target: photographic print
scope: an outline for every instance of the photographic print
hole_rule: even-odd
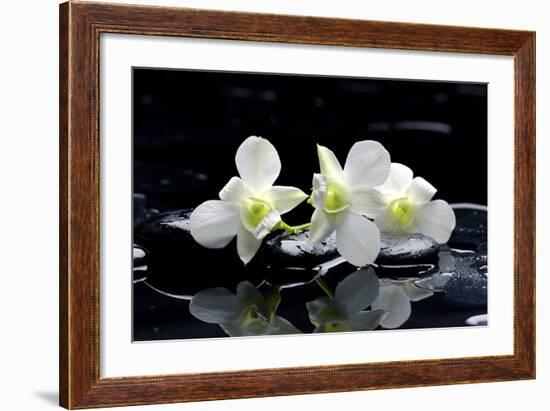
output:
[[[473,83],[281,74],[178,70],[133,67],[133,245],[133,341],[372,331],[481,326],[487,325],[487,84]]]

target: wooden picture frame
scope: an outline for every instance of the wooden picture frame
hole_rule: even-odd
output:
[[[67,408],[84,408],[329,392],[528,379],[535,378],[535,32],[413,24],[198,10],[193,9],[69,2],[60,5],[60,404]],[[281,42],[291,43],[447,52],[476,53],[513,56],[515,76],[515,136],[514,355],[452,359],[405,361],[377,363],[169,375],[144,377],[100,378],[99,361],[100,344],[99,333],[99,195],[99,55],[101,33],[107,33]]]

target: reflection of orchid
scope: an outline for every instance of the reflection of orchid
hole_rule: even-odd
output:
[[[261,244],[262,239],[275,227],[282,222],[280,216],[289,211],[306,199],[307,195],[297,188],[284,186],[272,186],[280,172],[281,164],[277,151],[269,141],[260,137],[252,136],[245,140],[237,150],[235,161],[240,177],[232,177],[219,194],[220,200],[211,200],[203,203],[191,214],[191,232],[195,240],[204,247],[213,248],[224,248],[237,234],[237,251],[242,261],[246,264],[253,258]]]
[[[315,208],[311,221],[310,242],[320,242],[333,232],[336,232],[337,246],[338,251],[349,262],[357,266],[362,266],[374,262],[380,250],[380,234],[376,225],[366,218],[377,205],[378,200],[377,193],[371,189],[385,182],[390,170],[390,156],[381,144],[373,141],[361,141],[353,145],[348,155],[343,169],[332,151],[322,146],[317,146],[320,166],[320,174],[315,174],[313,178],[313,191],[311,199],[312,204]]]
[[[404,233],[420,233],[428,236],[441,243],[447,242],[456,224],[455,216],[451,207],[443,200],[437,200],[431,201],[437,190],[423,178],[419,177],[413,178],[413,173],[411,169],[399,163],[392,163],[389,178],[385,183],[377,188],[376,204],[372,208],[368,216],[373,218],[376,224],[382,232]]]
[[[319,298],[306,304],[311,322],[316,326],[315,332],[334,332],[371,330],[377,327],[386,311],[380,310],[374,310],[363,311],[372,304],[377,297],[379,290],[379,281],[371,267],[357,271],[351,274],[338,284],[333,296],[326,286],[322,286],[329,296]]]
[[[285,319],[275,314],[280,302],[280,294],[278,289],[273,289],[271,293],[265,296],[249,282],[238,283],[236,295],[224,288],[212,288],[204,290],[195,295],[191,301],[189,308],[192,315],[198,319],[208,323],[218,324],[230,336],[243,336],[289,334],[302,333]]]
[[[417,286],[416,279],[395,280],[385,279],[380,281],[380,288],[378,296],[372,304],[372,310],[382,310],[386,313],[382,317],[380,323],[382,327],[390,329],[397,328],[404,324],[411,315],[411,302],[419,301],[432,296],[434,294],[431,290]]]

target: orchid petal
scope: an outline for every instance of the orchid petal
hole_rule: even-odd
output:
[[[378,187],[381,192],[388,195],[396,197],[400,197],[406,195],[406,193],[413,180],[413,171],[408,167],[402,164],[398,163],[391,163],[390,172],[387,181],[382,185]]]
[[[242,143],[238,149],[235,157],[235,161],[239,174],[244,182],[257,192],[262,192],[271,187],[279,175],[281,168],[281,164],[279,156],[274,146],[267,140],[260,137],[250,136]]]
[[[373,303],[371,309],[374,310],[383,310],[387,312],[382,318],[379,325],[389,329],[397,328],[404,324],[407,321],[411,314],[411,303],[402,285],[390,283],[386,283],[380,287],[378,298]]]
[[[350,150],[347,157],[344,169],[344,173],[347,183],[353,186],[358,186],[373,187],[384,183],[387,179],[390,172],[390,156],[387,150],[377,141],[366,140],[355,143]]]
[[[366,331],[373,330],[380,325],[380,322],[386,313],[381,310],[370,310],[368,311],[362,311],[355,314],[351,315],[348,321],[351,330],[356,331]]]
[[[415,203],[419,205],[424,204],[430,201],[433,197],[437,191],[437,189],[422,177],[415,177],[412,182],[408,190],[408,195]]]
[[[450,236],[456,225],[455,213],[445,200],[434,200],[418,208],[417,213],[415,227],[416,225],[416,231],[432,238],[441,244],[445,243],[449,240]]]
[[[194,296],[191,301],[189,306],[189,310],[192,315],[202,321],[215,324],[234,321],[238,320],[241,312],[241,308],[238,298],[228,290],[224,288],[210,288],[201,291]]]
[[[237,286],[236,292],[236,296],[239,301],[241,305],[241,310],[254,305],[258,307],[263,304],[264,300],[261,293],[253,284],[248,281],[241,281]]]
[[[379,290],[379,281],[373,269],[370,267],[365,269],[361,269],[349,275],[337,285],[334,294],[334,301],[348,314],[355,314],[367,308],[377,298]]]
[[[343,172],[342,168],[334,153],[329,149],[321,145],[317,145],[317,149],[320,166],[320,170],[322,175],[339,180],[342,178]]]
[[[311,219],[311,225],[309,233],[309,237],[308,242],[315,243],[320,242],[330,235],[335,229],[336,218],[334,216],[328,215],[320,209],[315,209]]]
[[[273,186],[264,194],[265,198],[280,215],[286,213],[294,208],[306,199],[307,195],[301,190],[297,188],[288,186]]]
[[[371,218],[375,218],[382,214],[386,211],[388,204],[387,197],[377,190],[363,187],[351,189],[351,210],[359,214],[361,214]]]
[[[279,316],[275,316],[272,321],[271,324],[273,328],[266,335],[272,335],[293,334],[302,334],[303,332],[294,326],[294,325],[284,318]]]
[[[386,233],[401,233],[406,232],[402,226],[391,216],[389,212],[384,212],[374,218],[374,222],[381,232]]]
[[[320,209],[324,209],[327,195],[328,185],[328,177],[321,174],[316,173],[313,177],[312,205],[316,208]]]
[[[428,298],[434,295],[433,291],[429,290],[425,288],[422,288],[416,285],[415,284],[414,280],[409,280],[411,281],[407,281],[404,287],[404,290],[411,302],[416,302]]]
[[[376,225],[366,218],[353,212],[348,211],[338,217],[336,232],[337,248],[340,254],[350,263],[357,266],[363,266],[372,263],[378,255],[381,246],[379,230]]]
[[[307,302],[306,307],[308,311],[310,322],[318,328],[317,332],[321,332],[325,331],[325,324],[330,323],[341,323],[346,321],[347,317],[346,313],[339,309],[331,299],[325,296],[322,296],[313,301]]]
[[[226,246],[238,232],[240,224],[238,207],[231,203],[218,200],[209,200],[198,206],[193,212],[190,218],[191,230],[191,234],[196,241],[203,246],[209,248],[222,248]]]
[[[238,231],[237,238],[237,251],[240,258],[245,265],[254,257],[258,250],[262,242],[261,240],[256,238],[253,233],[252,233],[243,227]]]
[[[232,177],[226,185],[222,189],[219,193],[219,198],[224,201],[227,201],[235,203],[240,203],[251,195],[250,191],[244,182],[238,177]]]

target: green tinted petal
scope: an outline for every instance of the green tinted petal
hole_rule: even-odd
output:
[[[327,323],[338,323],[347,320],[347,316],[342,310],[338,308],[334,302],[327,297],[320,297],[313,301],[306,303],[306,307],[308,310],[310,321],[317,327],[323,326]]]
[[[268,291],[265,295],[264,299],[265,303],[264,304],[266,311],[265,315],[271,322],[274,317],[281,300],[281,293],[279,287],[274,287]]]
[[[289,322],[289,321],[282,317],[278,316],[274,316],[274,317],[271,323],[272,328],[269,333],[270,335],[293,334],[301,334],[302,332]]]

